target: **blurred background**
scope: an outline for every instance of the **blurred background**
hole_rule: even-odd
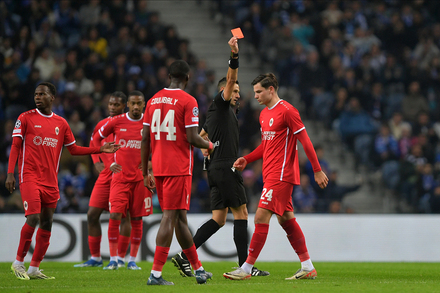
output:
[[[100,1],[0,0],[0,186],[0,213],[22,213],[23,208],[18,188],[10,195],[4,185],[14,124],[19,114],[34,107],[33,93],[38,82],[49,81],[56,85],[58,92],[52,110],[68,121],[79,145],[88,145],[91,133],[97,122],[108,116],[107,103],[110,94],[117,90],[127,94],[133,90],[142,90],[147,100],[168,84],[167,66],[176,59],[185,59],[193,69],[187,91],[197,99],[203,125],[208,107],[216,93],[216,82],[226,74],[228,66],[230,29],[240,26],[246,38],[239,41],[240,53],[239,77],[241,94],[238,118],[240,126],[240,156],[249,153],[260,143],[258,116],[263,107],[254,101],[251,82],[259,73],[274,72],[280,84],[279,95],[298,109],[314,144],[322,167],[331,180],[327,189],[321,190],[314,184],[313,171],[305,155],[301,150],[301,183],[292,194],[296,213],[440,213],[440,1],[417,0],[409,1],[388,0],[330,1],[298,0],[223,1],[219,0],[190,1],[116,0]],[[60,164],[59,181],[61,198],[57,209],[58,213],[87,213],[89,194],[98,175],[89,156],[74,157],[64,150]],[[206,172],[202,171],[203,154],[196,150],[190,213],[209,213],[209,189]],[[255,212],[262,186],[261,161],[249,165],[243,175],[249,201],[249,213]],[[156,212],[161,210],[156,201]]]

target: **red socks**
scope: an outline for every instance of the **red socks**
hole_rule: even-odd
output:
[[[130,243],[130,237],[124,236],[123,235],[119,235],[118,244],[118,248],[117,252],[119,257],[124,259],[129,245]]]
[[[101,256],[100,252],[101,238],[103,237],[99,236],[88,236],[88,239],[89,249],[92,257],[99,257]]]
[[[49,240],[50,240],[51,232],[43,229],[39,228],[37,232],[36,239],[36,243],[35,248],[30,265],[30,266],[39,267],[39,266],[45,255],[50,243]]]
[[[110,255],[111,257],[115,257],[119,254],[117,254],[118,250],[119,228],[121,220],[117,220],[109,219],[108,234],[109,245],[110,251]]]
[[[131,223],[132,228],[131,235],[131,243],[130,256],[132,257],[136,257],[140,246],[142,237],[143,221],[141,220],[132,220]]]
[[[247,258],[246,263],[248,263],[252,265],[255,264],[256,260],[258,257],[266,241],[269,228],[269,224],[255,224],[255,230],[253,234],[249,248],[249,254]]]
[[[190,248],[186,249],[183,249],[183,253],[187,256],[189,262],[190,262],[192,267],[194,271],[200,268],[202,265],[198,258],[198,256],[195,245],[193,244]]]
[[[296,218],[292,218],[281,225],[286,232],[287,233],[287,237],[291,245],[297,254],[301,262],[308,260],[310,257],[307,249],[304,235],[299,225],[296,221]]]
[[[154,260],[152,268],[152,270],[161,272],[165,263],[166,263],[168,255],[170,249],[171,248],[167,247],[156,246],[156,250],[154,256]]]
[[[20,240],[17,252],[17,255],[16,260],[22,262],[24,261],[24,257],[26,256],[31,244],[33,234],[35,230],[36,229],[32,227],[26,223],[25,223],[21,230]]]

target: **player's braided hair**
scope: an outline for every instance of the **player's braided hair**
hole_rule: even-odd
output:
[[[40,86],[44,86],[48,87],[49,90],[52,95],[55,96],[57,92],[56,89],[55,85],[51,84],[53,83],[47,82],[42,82],[40,83],[39,83],[37,87]]]
[[[111,96],[121,99],[122,103],[126,104],[127,102],[127,96],[121,91],[116,91],[112,93]]]
[[[271,86],[273,86],[276,92],[278,89],[278,82],[275,75],[272,73],[267,73],[265,74],[261,74],[254,79],[251,84],[253,86],[259,83],[260,83],[262,87],[266,89],[270,87]]]

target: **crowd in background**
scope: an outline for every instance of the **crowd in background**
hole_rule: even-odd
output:
[[[440,82],[440,2],[419,0],[345,1],[282,0],[236,1],[210,0],[214,5],[213,17],[229,18],[243,30],[246,42],[254,46],[257,58],[276,73],[281,87],[291,89],[301,98],[303,119],[322,120],[323,131],[333,131],[339,135],[345,147],[355,153],[358,168],[365,168],[370,172],[380,171],[385,185],[412,207],[414,212],[440,212]],[[0,182],[5,180],[14,123],[20,113],[35,107],[32,94],[40,81],[51,81],[58,89],[52,111],[68,120],[79,145],[88,145],[90,135],[97,122],[107,116],[107,102],[110,94],[117,90],[127,93],[133,90],[142,90],[147,100],[157,91],[168,85],[168,65],[176,59],[184,59],[193,68],[187,91],[197,99],[203,124],[205,115],[216,90],[217,77],[189,48],[189,41],[178,34],[178,27],[162,22],[159,13],[149,10],[147,1],[116,0],[106,1],[5,0],[0,2],[0,116],[2,141],[0,147]],[[296,212],[339,212],[341,200],[345,194],[358,189],[360,185],[342,186],[337,185],[337,172],[326,163],[321,145],[316,148],[322,166],[330,178],[330,185],[324,192],[315,186],[309,163],[303,159],[301,183],[294,191],[293,196]],[[92,187],[98,175],[89,156],[72,158],[65,150],[60,161],[59,181],[61,197],[57,212],[85,212]],[[238,115],[240,127],[240,149],[243,156],[259,144],[258,112],[243,96]],[[203,155],[196,150],[191,207],[191,212],[209,212],[209,189],[206,172],[201,171]],[[250,201],[250,212],[254,211],[262,188],[261,163],[256,162],[242,173]],[[0,212],[14,212],[23,210],[19,190],[10,195],[1,182],[0,187]]]

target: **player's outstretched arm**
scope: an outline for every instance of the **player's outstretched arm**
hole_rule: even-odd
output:
[[[243,171],[245,168],[247,164],[247,160],[243,157],[238,158],[235,162],[234,161],[233,167],[239,171]]]
[[[208,149],[209,154],[211,154],[214,149],[214,146],[211,141],[207,141],[200,136],[197,132],[197,127],[188,127],[187,129],[186,127],[187,140],[189,143],[195,147],[202,149]]]
[[[111,142],[107,142],[102,146],[100,147],[100,151],[104,153],[115,153],[120,147],[120,145],[119,144],[115,144],[115,141]]]

